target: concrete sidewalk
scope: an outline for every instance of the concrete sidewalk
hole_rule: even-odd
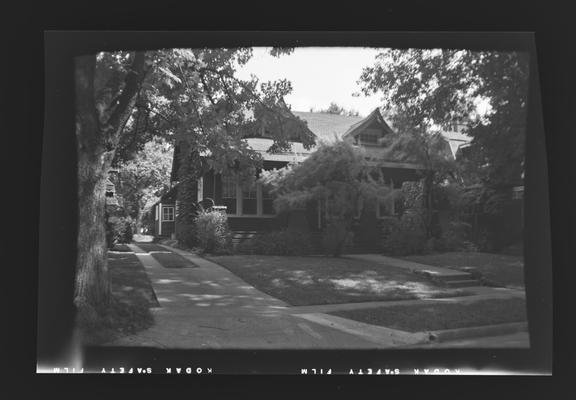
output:
[[[261,292],[221,266],[191,253],[163,245],[166,250],[180,255],[189,262],[188,267],[180,268],[165,268],[151,255],[135,245],[129,245],[144,266],[160,304],[159,308],[152,309],[156,320],[154,326],[133,336],[126,337],[109,344],[113,346],[146,346],[170,348],[203,349],[207,348],[224,349],[371,349],[415,345],[428,341],[425,333],[409,333],[366,324],[326,314],[333,311],[432,302],[469,302],[495,298],[523,296],[523,292],[484,287],[468,288],[475,291],[475,295],[455,298],[321,305],[293,307],[278,299]]]
[[[181,255],[195,264],[196,268],[165,268],[150,255],[134,245],[129,245],[145,267],[161,307],[153,310],[155,321],[154,326],[133,336],[126,337],[109,344],[113,346],[150,346],[164,348],[202,349],[206,348],[247,349],[364,349],[394,346],[396,341],[379,338],[373,340],[322,324],[315,323],[284,312],[288,307],[284,302],[258,291],[224,268],[190,253],[171,248],[167,249]]]

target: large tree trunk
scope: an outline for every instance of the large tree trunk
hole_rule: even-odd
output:
[[[94,88],[95,56],[78,57],[76,65],[76,132],[78,143],[78,227],[77,258],[75,288],[75,304],[81,309],[88,304],[93,308],[106,305],[109,298],[109,287],[107,279],[107,268],[105,228],[105,182],[107,170],[103,149],[99,140],[101,136],[98,117],[94,104]]]
[[[136,53],[132,66],[131,72],[127,74],[125,87],[107,122],[101,122],[95,103],[94,81],[96,68],[96,55],[77,57],[75,68],[76,122],[76,130],[78,165],[78,227],[77,258],[74,302],[78,309],[80,318],[90,318],[94,311],[105,309],[110,300],[110,291],[107,273],[107,248],[105,230],[105,188],[106,180],[122,130],[134,106],[135,100],[145,74],[143,53]]]
[[[179,151],[177,156],[179,157],[178,180],[178,187],[176,195],[178,206],[178,211],[176,217],[176,223],[175,230],[176,238],[181,245],[191,248],[197,244],[197,239],[195,227],[195,221],[198,210],[197,200],[197,188],[198,180],[203,174],[203,170],[198,159],[197,153],[193,151],[190,144],[184,139],[179,142]]]
[[[107,171],[109,166],[107,162],[93,163],[88,156],[82,154],[79,158],[79,199],[78,220],[79,224],[77,250],[78,250],[77,263],[75,301],[78,304],[88,304],[95,308],[105,307],[108,303],[110,296],[109,284],[107,276],[107,248],[105,230],[105,188]]]

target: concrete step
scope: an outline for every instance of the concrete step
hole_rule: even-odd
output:
[[[449,287],[454,288],[469,287],[478,286],[482,286],[482,284],[480,281],[476,280],[468,279],[470,280],[455,280],[443,282]]]

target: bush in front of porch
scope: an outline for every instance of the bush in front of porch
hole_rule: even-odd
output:
[[[310,234],[301,231],[284,229],[286,230],[273,231],[262,233],[255,236],[240,243],[236,248],[236,252],[240,254],[280,255],[293,256],[311,254],[313,251],[312,238]]]

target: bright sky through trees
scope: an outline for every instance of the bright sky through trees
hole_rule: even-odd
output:
[[[309,111],[311,107],[317,110],[327,108],[332,101],[346,109],[359,111],[360,115],[365,116],[380,105],[379,96],[367,96],[352,97],[353,93],[360,92],[360,88],[356,83],[362,73],[362,68],[374,64],[375,59],[378,49],[354,47],[304,47],[296,48],[292,54],[275,58],[268,54],[269,48],[255,47],[253,57],[244,67],[239,69],[238,78],[247,78],[252,74],[256,75],[261,82],[279,79],[288,79],[291,83],[294,91],[284,99],[296,111]]]
[[[249,78],[250,74],[256,75],[261,82],[283,79],[288,79],[291,83],[294,91],[284,99],[296,111],[309,111],[312,107],[316,110],[325,109],[333,102],[348,110],[357,110],[362,117],[367,115],[382,103],[379,95],[367,96],[363,94],[356,97],[352,93],[360,93],[360,88],[356,83],[359,78],[364,67],[373,66],[375,62],[375,56],[383,49],[373,48],[351,47],[299,47],[291,54],[276,58],[269,54],[270,48],[262,47],[253,47],[253,57],[245,66],[238,69],[237,76],[241,78]],[[483,114],[489,109],[486,101],[478,101],[478,113]]]

